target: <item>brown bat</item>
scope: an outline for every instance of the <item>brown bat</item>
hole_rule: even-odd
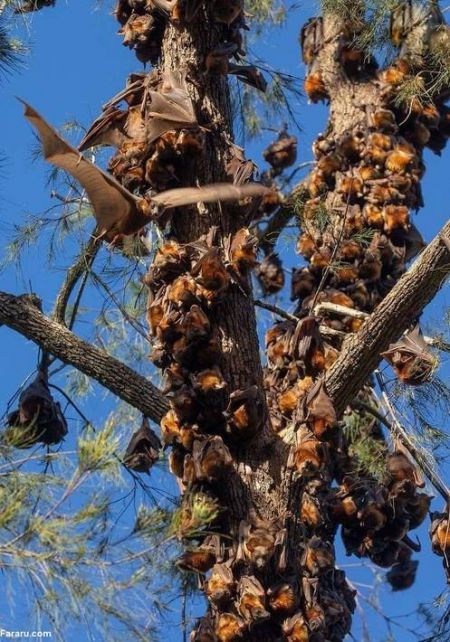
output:
[[[231,278],[226,268],[220,248],[216,247],[212,247],[204,253],[191,270],[191,275],[196,278],[197,282],[205,288],[218,294],[227,289],[231,282]]]
[[[242,0],[214,0],[211,7],[212,17],[216,22],[223,23],[229,26],[243,14],[243,4]]]
[[[287,642],[309,642],[309,630],[305,619],[302,613],[300,612],[283,621],[282,628],[283,632],[286,637]]]
[[[243,438],[248,439],[254,436],[260,430],[264,417],[264,405],[257,386],[255,385],[247,389],[235,391],[230,394],[228,406],[224,414],[227,420],[228,429],[233,436],[239,439]]]
[[[14,9],[14,13],[18,14],[21,13],[28,13],[41,10],[46,7],[53,7],[55,4],[55,0],[25,0],[24,2]]]
[[[211,613],[209,613],[200,619],[197,623],[195,628],[192,632],[190,638],[190,642],[217,642],[217,637],[215,633],[215,622],[213,617]]]
[[[276,548],[285,546],[285,529],[279,529],[276,523],[261,519],[257,517],[255,512],[251,510],[250,517],[250,523],[242,520],[239,527],[239,543],[236,555],[236,561],[243,560],[253,563],[258,570],[264,569],[275,553]],[[284,565],[284,558],[278,566],[280,571]],[[285,556],[283,550],[280,558]]]
[[[109,174],[82,157],[80,153],[69,144],[29,105],[22,101],[25,106],[25,116],[38,131],[43,147],[44,156],[46,160],[71,174],[85,189],[90,200],[98,226],[99,236],[114,244],[123,235],[135,234],[149,222],[158,218],[161,212],[168,209],[200,202],[211,202],[237,200],[251,196],[260,196],[269,190],[265,187],[255,183],[238,187],[224,183],[215,184],[203,187],[175,189],[160,193],[149,200],[136,196],[127,190]]]
[[[238,591],[239,599],[237,604],[237,608],[244,621],[250,624],[261,622],[271,617],[265,606],[265,592],[261,583],[253,576],[242,576],[238,585]]]
[[[149,425],[148,419],[144,417],[140,428],[132,436],[123,458],[124,464],[129,468],[137,472],[148,472],[153,465],[158,459],[162,445],[157,435],[151,429]]]
[[[326,391],[325,383],[323,379],[318,379],[306,396],[305,403],[307,410],[307,421],[311,423],[316,437],[320,438],[336,423],[337,417],[332,401]]]
[[[249,269],[254,267],[257,263],[258,239],[248,228],[242,228],[233,235],[229,237],[226,246],[226,254],[234,270],[241,274],[245,274]]]
[[[317,536],[314,536],[307,541],[301,560],[301,563],[304,568],[312,577],[316,577],[333,569],[335,559],[332,545],[327,541]]]
[[[215,633],[219,642],[236,642],[242,638],[247,627],[243,619],[232,613],[220,613],[218,616]]]
[[[430,534],[433,552],[438,555],[446,557],[450,550],[450,522],[447,514],[435,512],[431,514],[431,519]]]
[[[286,125],[285,128],[281,131],[277,140],[266,148],[263,153],[264,158],[272,167],[274,171],[274,175],[280,174],[283,170],[295,163],[297,156],[297,137],[288,135]]]
[[[264,296],[267,296],[278,293],[284,287],[285,281],[285,276],[282,263],[278,255],[272,252],[264,257],[263,261],[261,262],[256,271],[257,278],[262,288]]]
[[[229,149],[229,160],[226,167],[227,175],[233,179],[233,184],[237,185],[241,185],[251,180],[257,168],[254,162],[250,160],[246,160],[243,149],[233,144]]]
[[[390,345],[388,350],[380,354],[390,363],[399,379],[404,383],[411,385],[419,385],[429,380],[436,366],[437,361],[434,355],[429,351],[428,346],[421,334],[419,324],[415,328],[406,334],[397,342]]]
[[[229,66],[230,68],[229,58],[237,53],[238,47],[235,43],[224,43],[212,50],[207,54],[205,64],[207,72],[212,74],[225,75],[229,73]]]
[[[264,93],[267,88],[267,82],[262,73],[258,68],[253,65],[237,65],[229,62],[228,72],[229,74],[236,75],[239,80],[247,84]]]
[[[183,571],[195,572],[201,574],[205,574],[213,567],[216,562],[216,554],[214,548],[207,543],[195,549],[187,550],[177,559],[176,564]]]
[[[141,111],[139,107],[133,107],[129,108],[128,112],[120,109],[114,106],[109,106],[94,122],[88,130],[78,147],[81,152],[96,145],[107,145],[119,148],[127,141],[134,143],[144,143],[146,140],[146,133]]]
[[[41,369],[34,380],[22,391],[19,397],[19,406],[17,410],[9,414],[7,419],[8,427],[6,432],[7,440],[14,446],[18,448],[28,448],[38,442],[49,444],[59,443],[68,432],[67,424],[59,403],[54,401],[49,390],[47,373]]]
[[[414,583],[419,562],[416,560],[406,560],[393,565],[389,572],[386,574],[386,578],[393,591],[405,590],[411,587]]]
[[[207,480],[209,483],[221,480],[227,472],[231,469],[233,462],[230,452],[220,436],[210,436],[202,440],[195,440],[193,444],[193,458],[197,481]]]
[[[280,581],[270,587],[267,591],[268,604],[271,611],[278,615],[287,616],[291,615],[297,607],[298,603],[298,587],[294,581]]]
[[[217,366],[209,369],[204,370],[197,374],[192,374],[191,377],[192,384],[194,389],[204,396],[213,395],[226,387],[227,385],[219,368]]]
[[[301,29],[300,38],[303,60],[306,65],[311,65],[314,61],[317,54],[323,44],[324,37],[323,28],[323,21],[322,17],[313,17],[308,20]]]
[[[215,564],[212,570],[211,575],[205,586],[205,593],[210,601],[217,605],[222,605],[230,602],[233,597],[235,586],[235,582],[229,561],[221,564]]]

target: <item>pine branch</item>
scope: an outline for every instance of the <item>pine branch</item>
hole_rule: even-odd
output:
[[[88,376],[93,378],[120,398],[140,411],[158,424],[168,409],[168,404],[161,392],[150,382],[120,361],[78,337],[60,324],[45,316],[39,309],[40,303],[39,299],[32,295],[17,296],[0,291],[0,324],[10,327],[40,346],[44,352],[48,352],[64,362],[73,366]]]
[[[402,334],[421,313],[424,308],[434,297],[450,272],[450,221],[441,231],[422,253],[410,269],[401,278],[394,287],[365,322],[358,333],[350,337],[344,344],[342,352],[326,376],[327,390],[335,405],[336,411],[340,414],[356,395],[381,360],[380,353],[387,349],[389,344],[399,339]]]

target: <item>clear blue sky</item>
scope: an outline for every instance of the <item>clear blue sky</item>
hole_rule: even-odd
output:
[[[25,22],[19,17],[17,34],[29,44],[30,51],[21,70],[0,84],[2,112],[0,146],[7,159],[0,178],[0,234],[6,239],[14,222],[19,222],[25,214],[42,212],[52,204],[45,183],[47,168],[42,162],[32,163],[31,152],[34,141],[30,128],[22,116],[22,108],[13,96],[21,96],[32,104],[57,126],[75,118],[86,126],[98,115],[101,104],[123,87],[128,73],[142,68],[133,55],[121,45],[121,38],[116,34],[118,25],[110,14],[110,5],[105,2],[95,9],[94,0],[57,0],[57,7],[40,12]],[[420,563],[416,584],[409,591],[393,594],[386,590],[382,591],[382,606],[392,616],[412,613],[418,601],[432,600],[446,586],[440,560],[429,553],[426,529],[420,529],[420,537],[424,551],[419,555]],[[426,240],[430,240],[449,216],[449,149],[439,158],[427,153],[427,171],[424,181],[425,208],[419,213],[416,222]],[[298,33],[301,24],[314,13],[314,5],[309,1],[307,8],[292,13],[287,25],[273,32],[254,47],[254,52],[270,62],[271,66],[302,77],[305,71],[299,62]],[[26,259],[22,276],[18,278],[13,269],[0,274],[0,289],[20,293],[31,288],[42,298],[45,310],[50,311],[55,290],[62,277],[63,271],[48,272],[44,253],[31,250]],[[0,328],[3,363],[0,385],[0,406],[6,402],[35,365],[35,352],[26,341],[6,328]],[[311,160],[311,142],[325,124],[326,108],[307,105],[304,99],[295,106],[302,131],[298,132],[300,160]],[[429,307],[424,317],[425,321],[443,323],[443,314],[449,303],[448,291],[444,290]],[[342,565],[349,564],[348,573],[351,580],[364,583],[374,581],[370,571],[361,571],[356,565],[359,560],[342,558]],[[270,138],[269,133],[263,139],[247,145],[247,155],[259,163],[263,149]],[[367,607],[374,640],[384,640],[384,630]],[[414,636],[393,627],[394,640],[410,642]],[[410,628],[416,628],[418,621],[411,615],[398,621]],[[0,615],[4,616],[5,603],[0,581]],[[167,642],[178,642],[180,638],[172,628]],[[288,268],[295,265],[294,255],[289,253]],[[67,265],[62,255],[57,262],[61,269]],[[76,635],[77,642],[85,642],[84,632]],[[362,639],[360,631],[355,630],[356,640]],[[435,503],[435,509],[442,508],[439,498]],[[448,375],[448,366],[442,373]]]

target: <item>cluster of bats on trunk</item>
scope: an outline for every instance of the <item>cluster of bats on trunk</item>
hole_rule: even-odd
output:
[[[119,0],[115,10],[115,15],[121,26],[118,34],[123,35],[123,44],[132,49],[140,62],[156,64],[160,58],[162,42],[166,26],[169,21],[175,26],[191,24],[199,20],[205,20],[221,26],[223,33],[223,42],[207,53],[204,60],[205,74],[234,75],[243,82],[263,92],[267,91],[267,83],[259,69],[255,65],[238,64],[245,56],[242,30],[248,28],[245,22],[242,0],[215,0],[206,5],[200,0]],[[229,60],[234,58],[235,62]]]

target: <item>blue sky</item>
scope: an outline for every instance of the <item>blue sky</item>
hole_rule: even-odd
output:
[[[110,5],[105,2],[96,7],[94,1],[57,0],[57,7],[39,12],[30,19],[18,18],[16,33],[31,47],[21,70],[3,81],[0,86],[2,113],[0,147],[7,159],[0,175],[0,234],[6,239],[14,223],[22,220],[26,213],[44,212],[52,203],[45,181],[48,168],[41,162],[32,162],[33,136],[15,96],[24,98],[39,110],[51,122],[57,126],[74,119],[87,126],[98,115],[101,104],[123,87],[128,73],[142,68],[131,53],[121,45],[121,38],[116,34],[118,25],[110,14]],[[449,217],[449,149],[439,158],[426,153],[427,171],[423,182],[425,207],[418,215],[416,222],[426,240],[430,240]],[[417,602],[431,600],[446,586],[440,559],[429,553],[426,529],[420,529],[420,536],[424,551],[419,555],[420,563],[416,584],[409,591],[393,594],[388,591],[382,593],[382,605],[391,616],[413,613]],[[286,25],[265,35],[251,50],[276,68],[303,78],[304,70],[299,61],[298,32],[305,19],[314,14],[314,6],[310,1],[302,10],[292,12]],[[45,311],[50,311],[56,288],[68,263],[64,256],[58,256],[58,270],[47,271],[45,252],[31,249],[26,258],[23,271],[19,276],[12,269],[0,274],[0,289],[20,294],[31,287],[42,299]],[[5,404],[17,387],[35,366],[36,351],[21,337],[4,327],[0,331],[3,360],[2,375],[0,379],[0,407]],[[307,105],[306,99],[300,99],[295,106],[302,131],[294,131],[299,137],[299,161],[311,160],[311,142],[324,126],[327,111],[324,107]],[[429,307],[424,316],[426,323],[441,324],[449,301],[448,289],[444,289]],[[361,570],[357,559],[344,557],[342,565],[348,564],[349,579],[364,584],[372,581],[371,571]],[[273,134],[266,133],[261,139],[246,145],[247,155],[258,163],[261,159],[261,152]],[[367,609],[375,641],[386,639],[382,623],[374,617],[373,610]],[[394,640],[405,642],[415,639],[412,635],[393,626]],[[0,615],[14,621],[18,613],[4,614],[5,605],[0,582]],[[397,620],[412,630],[419,624],[413,615]],[[167,638],[169,642],[179,642],[180,638],[174,627]],[[289,253],[287,257],[288,268],[295,266],[295,254]],[[84,632],[75,634],[78,642],[85,642]],[[435,503],[435,509],[442,508],[439,498]],[[448,365],[444,364],[443,375],[448,375]],[[361,639],[361,631],[355,630],[356,639]]]

